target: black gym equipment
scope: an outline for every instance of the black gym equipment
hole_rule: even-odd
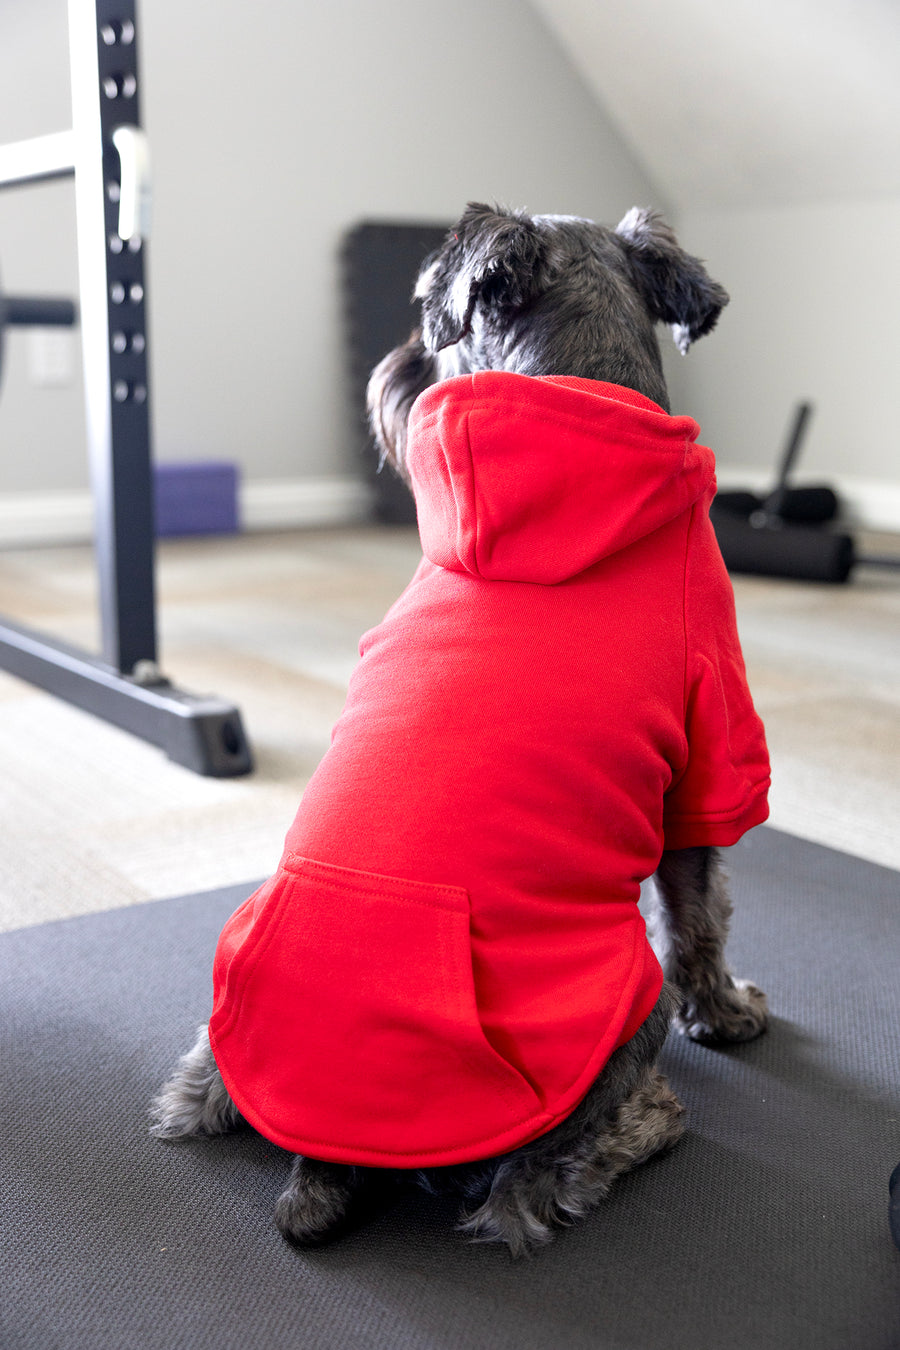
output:
[[[221,778],[249,773],[253,763],[238,708],[213,696],[199,697],[176,688],[158,669],[155,613],[153,495],[147,374],[145,252],[148,198],[146,143],[140,128],[135,0],[69,0],[69,37],[72,83],[73,129],[0,148],[0,188],[11,188],[74,175],[87,430],[95,514],[95,538],[100,595],[102,655],[98,658],[5,619],[0,619],[0,667],[164,749],[170,758],[196,772]],[[76,317],[70,301],[7,298],[0,313],[10,323],[72,323]]]
[[[77,311],[74,302],[70,300],[41,297],[28,297],[4,295],[0,288],[0,380],[2,380],[4,349],[4,336],[7,326],[73,326],[77,320]]]
[[[375,516],[386,524],[411,524],[416,522],[415,503],[407,486],[391,468],[378,469],[379,457],[369,432],[366,409],[366,388],[372,368],[392,349],[406,340],[419,321],[419,307],[412,297],[413,286],[424,259],[444,242],[450,225],[383,222],[362,222],[346,234],[342,256],[342,272],[350,380],[350,402],[354,418],[354,432],[366,473],[375,494]]]
[[[836,493],[826,485],[791,487],[787,480],[798,456],[813,407],[805,401],[797,407],[775,486],[764,498],[748,491],[720,491],[715,497],[710,515],[728,571],[821,582],[846,583],[857,560],[853,537],[831,527],[840,510]]]
[[[774,489],[764,497],[745,490],[719,491],[712,504],[711,517],[726,566],[733,572],[830,583],[848,582],[855,565],[897,569],[900,565],[900,556],[859,555],[852,535],[833,527],[841,509],[837,493],[828,485],[789,486],[788,477],[796,461],[812,411],[811,403],[798,404]]]

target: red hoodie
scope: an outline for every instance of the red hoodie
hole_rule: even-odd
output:
[[[327,1161],[405,1167],[451,1164],[504,1152],[549,1130],[573,1110],[615,1048],[633,1035],[654,1006],[663,980],[637,906],[640,883],[656,869],[663,848],[731,844],[767,816],[768,763],[762,727],[752,707],[736,630],[732,592],[707,515],[715,481],[713,454],[694,442],[700,428],[626,388],[578,379],[483,372],[441,382],[420,396],[410,418],[408,456],[425,558],[382,624],[367,634],[332,743],[302,799],[278,872],[228,920],[216,951],[211,1041],[224,1081],[244,1117],[277,1145]]]

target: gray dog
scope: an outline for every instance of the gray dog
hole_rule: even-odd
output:
[[[713,457],[693,442],[697,425],[670,415],[655,326],[669,323],[680,351],[713,328],[728,297],[657,215],[633,208],[614,231],[580,218],[524,215],[472,203],[418,278],[423,327],[379,364],[368,385],[371,422],[384,459],[414,485],[426,558],[416,578],[365,650],[335,742],[306,794],[279,874],[314,918],[298,920],[284,902],[238,976],[240,941],[228,938],[214,1016],[154,1103],[154,1134],[165,1139],[224,1133],[245,1119],[297,1155],[275,1219],[288,1241],[307,1245],[333,1237],[367,1208],[381,1184],[405,1180],[464,1196],[461,1230],[521,1255],[601,1202],[615,1177],[677,1142],[683,1109],[655,1065],[670,1026],[706,1044],[749,1040],[766,1029],[766,998],[753,984],[730,976],[723,955],[731,909],[718,851],[765,817],[766,747],[745,686],[729,588],[708,521]],[[403,914],[426,932],[465,929],[463,966],[469,963],[467,1055],[447,1052],[445,1102],[438,1064],[443,1010],[429,1003],[428,1079],[383,1047],[416,1042],[415,1000],[405,992],[408,1026],[365,1021],[389,1039],[368,1042],[347,1017],[379,994],[379,911],[404,942]],[[641,993],[627,996],[597,975],[595,1019],[590,972],[605,960],[592,925],[601,913],[612,943],[643,952],[647,937],[635,906],[640,882],[655,872],[652,952],[643,957]],[[509,1097],[508,1148],[461,1145],[469,1079],[487,1068]],[[374,1101],[393,1100],[405,1074],[409,1113],[429,1120],[434,1146],[408,1144],[414,1127],[398,1115],[406,1164],[392,1158]],[[650,523],[639,528],[616,506],[617,543],[602,549],[585,540],[620,482]],[[353,1126],[334,1107],[332,1134],[309,1123],[328,1119],[329,1074],[346,1058],[340,1091],[360,1092]],[[346,978],[336,993],[317,969],[320,934]],[[522,481],[548,474],[556,486],[521,505]],[[525,900],[509,897],[495,857],[509,859]],[[594,679],[620,691],[612,710],[592,706]],[[562,657],[545,635],[555,613],[572,646]],[[409,984],[431,988],[426,937]],[[475,530],[451,514],[465,497],[482,512]],[[266,894],[241,921],[240,942],[267,911]],[[476,645],[479,687],[455,673]],[[545,560],[541,535],[561,513],[562,528]],[[622,575],[630,598],[608,607],[612,579]],[[509,684],[511,713],[495,713],[497,682]],[[361,770],[373,759],[386,765],[373,789]],[[562,972],[535,1014],[548,969]],[[512,969],[531,970],[520,994],[507,976]],[[551,748],[562,747],[566,769],[548,768]],[[546,933],[553,959],[539,955],[536,928]],[[334,887],[355,899],[350,908],[329,898]],[[333,1039],[317,1052],[312,1023]],[[504,955],[503,913],[515,932]],[[590,1023],[584,1055],[571,1047]],[[371,931],[350,931],[372,909]],[[673,707],[659,713],[664,681]],[[368,906],[377,891],[391,909]],[[607,784],[595,800],[594,773]]]

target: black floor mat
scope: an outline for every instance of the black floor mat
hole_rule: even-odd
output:
[[[272,1225],[272,1206],[288,1169],[288,1157],[249,1131],[218,1141],[162,1145],[146,1135],[146,1104],[209,1011],[211,954],[222,922],[251,889],[243,886],[20,930],[0,937],[0,1339],[3,1350],[175,1350],[270,1350],[589,1350],[885,1350],[900,1346],[900,1260],[888,1228],[888,1180],[900,1153],[900,875],[767,829],[760,829],[730,854],[736,910],[730,953],[733,967],[766,987],[775,1019],[764,1039],[730,1051],[710,1051],[671,1037],[662,1064],[688,1107],[688,1133],[675,1151],[621,1180],[603,1208],[530,1260],[516,1263],[501,1249],[471,1246],[453,1231],[453,1205],[415,1193],[332,1247],[305,1254],[287,1248]]]

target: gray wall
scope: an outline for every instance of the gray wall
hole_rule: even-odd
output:
[[[666,205],[525,0],[458,0],[451,10],[437,0],[330,0],[327,5],[276,0],[255,9],[238,0],[146,0],[141,9],[143,111],[154,160],[154,228],[149,250],[150,344],[155,442],[160,459],[227,457],[240,463],[247,478],[292,480],[353,471],[352,437],[344,399],[337,256],[341,232],[363,217],[452,220],[470,198],[489,198],[538,210],[580,213],[615,222],[632,203]],[[31,385],[26,335],[15,335],[8,345],[7,377],[0,405],[0,492],[55,490],[86,484],[78,388]],[[68,126],[66,72],[34,86],[23,67],[49,21],[58,47],[64,0],[4,0],[0,31],[0,142]],[[75,288],[71,186],[58,184],[0,196],[0,252],[9,288]]]
[[[77,332],[55,333],[54,338],[71,371],[67,384],[37,385],[32,378],[34,333],[11,329],[7,334],[0,392],[0,490],[32,488],[64,490],[86,482],[80,347]],[[0,143],[8,143],[63,130],[71,125],[66,0],[4,0],[0,8]],[[0,283],[10,293],[77,295],[77,263],[73,185],[70,180],[0,192]]]
[[[725,284],[733,299],[714,334],[697,346],[683,366],[679,391],[703,426],[704,435],[716,451],[723,479],[733,465],[768,471],[781,448],[795,401],[810,398],[816,407],[801,460],[803,475],[844,479],[847,493],[870,523],[900,529],[900,459],[894,427],[900,344],[896,318],[900,303],[900,269],[897,265],[897,242],[900,237],[900,201],[885,200],[711,213],[686,210],[679,215],[679,227],[688,248],[706,258],[712,273]]]

